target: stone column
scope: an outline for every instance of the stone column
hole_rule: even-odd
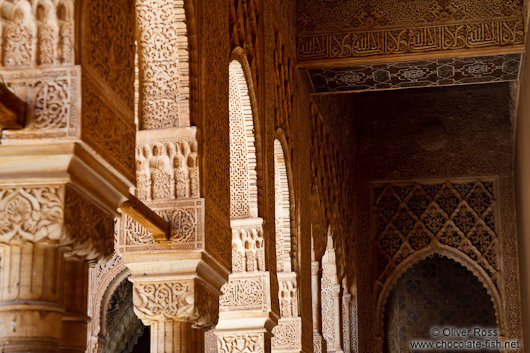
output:
[[[344,353],[351,353],[351,333],[350,312],[351,294],[348,293],[347,288],[343,280],[343,285],[342,308],[342,323],[343,345]]]
[[[0,311],[0,348],[5,352],[20,352],[24,351],[39,352],[58,352],[61,338],[62,321],[64,314],[64,309],[62,301],[62,290],[64,279],[62,275],[64,268],[63,250],[55,246],[37,245],[28,243],[19,245],[4,245],[0,247],[2,264],[1,269],[0,292],[0,300],[2,304]]]
[[[272,328],[277,325],[278,317],[276,313],[278,308],[274,308],[271,298],[272,289],[270,272],[266,271],[263,229],[263,220],[259,218],[232,220],[232,274],[230,274],[228,283],[223,287],[223,294],[220,299],[220,308],[219,321],[216,327],[216,333],[219,339],[219,352],[226,353],[247,351],[252,352],[271,352],[271,346]]]
[[[311,265],[311,278],[312,300],[313,333],[313,340],[314,352],[317,353],[327,352],[327,348],[326,343],[321,333],[321,314],[320,299],[321,295],[320,286],[320,263],[317,261],[315,261],[315,255],[313,239],[312,240],[312,247],[311,256],[312,260]]]
[[[5,39],[0,49],[0,75],[13,96],[24,102],[26,113],[19,116],[18,124],[1,124],[0,141],[0,352],[82,352],[86,347],[87,321],[86,293],[87,283],[86,262],[98,261],[113,254],[113,226],[119,204],[127,199],[134,180],[134,143],[135,129],[131,105],[124,101],[135,95],[128,79],[133,77],[134,41],[134,17],[127,4],[98,0],[83,3],[70,1],[49,2],[44,6],[34,6],[28,1],[3,3],[0,23]],[[18,114],[22,111],[11,107],[14,99],[0,93],[0,104]],[[80,13],[79,22],[88,26],[74,24]]]
[[[203,281],[195,279],[164,279],[157,276],[133,276],[131,279],[134,285],[133,300],[135,313],[141,319],[145,325],[150,326],[151,336],[151,352],[164,353],[175,353],[179,352],[186,353],[202,352],[203,346],[204,334],[201,327],[212,326],[216,321],[218,313],[218,293],[210,288]]]
[[[113,219],[68,185],[49,185],[0,186],[0,349],[4,352],[81,352],[85,350],[88,318],[86,310],[87,266],[83,259],[96,257],[112,248],[112,239],[104,236],[112,234]],[[78,257],[74,262],[70,260],[71,256]]]
[[[330,234],[328,234],[328,241],[326,250],[322,260],[322,267],[323,267],[321,291],[322,299],[323,331],[323,335],[326,340],[328,352],[338,352],[342,353],[341,343],[341,308],[340,297],[341,287],[338,280],[337,272],[335,251],[333,245],[333,240]]]

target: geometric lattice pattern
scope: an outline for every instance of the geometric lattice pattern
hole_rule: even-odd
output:
[[[308,71],[315,93],[342,92],[350,92],[370,90],[377,90],[420,87],[429,87],[484,83],[510,81],[519,79],[521,59],[521,54],[506,54],[491,56],[434,59],[410,62],[398,62],[360,65],[347,67],[333,67],[310,69]]]
[[[374,186],[374,200],[375,226],[377,234],[377,274],[379,282],[383,284],[398,265],[413,253],[429,246],[448,246],[458,250],[479,264],[488,274],[499,289],[498,276],[499,268],[498,245],[495,217],[494,183],[487,181],[478,181],[474,182],[449,182],[429,184],[379,184]]]

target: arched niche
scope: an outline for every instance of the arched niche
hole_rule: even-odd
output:
[[[410,350],[410,342],[417,340],[437,340],[436,336],[431,336],[433,327],[441,330],[445,328],[472,329],[476,328],[491,329],[497,329],[495,309],[486,289],[476,276],[463,265],[451,258],[434,253],[408,267],[392,287],[385,305],[383,347],[382,352],[401,352]],[[473,337],[469,340],[480,340],[480,337]],[[444,339],[444,334],[440,334],[440,338]],[[490,337],[489,340],[493,340],[497,337]],[[452,340],[448,336],[445,340]]]
[[[236,48],[232,55],[232,60],[229,65],[229,120],[230,142],[230,219],[258,218],[258,145],[256,137],[256,120],[255,100],[248,62],[241,48]]]
[[[385,282],[378,296],[376,310],[376,340],[381,344],[383,343],[384,331],[384,322],[385,308],[391,291],[399,281],[411,267],[428,258],[435,256],[442,257],[451,260],[467,269],[483,286],[492,304],[495,315],[496,325],[499,330],[499,335],[504,336],[505,331],[504,322],[505,324],[504,310],[499,293],[496,288],[494,283],[482,267],[463,253],[451,247],[443,245],[433,245],[416,252],[398,265]]]

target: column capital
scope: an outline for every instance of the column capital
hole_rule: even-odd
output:
[[[134,276],[130,279],[133,283],[133,298],[134,310],[136,314],[146,325],[150,325],[154,322],[169,321],[176,321],[189,322],[196,327],[209,327],[214,326],[217,322],[219,306],[217,298],[219,294],[215,289],[201,281],[196,279],[177,279],[161,278],[154,276],[146,277],[138,276]]]

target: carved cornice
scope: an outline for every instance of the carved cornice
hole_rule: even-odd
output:
[[[522,18],[518,19],[500,20],[461,24],[449,24],[396,29],[388,29],[357,31],[342,33],[304,35],[297,38],[297,55],[300,60],[331,59],[342,58],[354,58],[372,56],[425,53],[439,51],[450,51],[466,49],[473,49],[519,45],[524,44],[524,23]]]
[[[297,2],[298,58],[304,60],[362,57],[449,51],[511,46],[523,44],[524,38],[524,5],[522,0],[488,0],[480,1],[458,0],[422,0],[406,2],[395,0],[352,0],[322,1],[302,0]]]

